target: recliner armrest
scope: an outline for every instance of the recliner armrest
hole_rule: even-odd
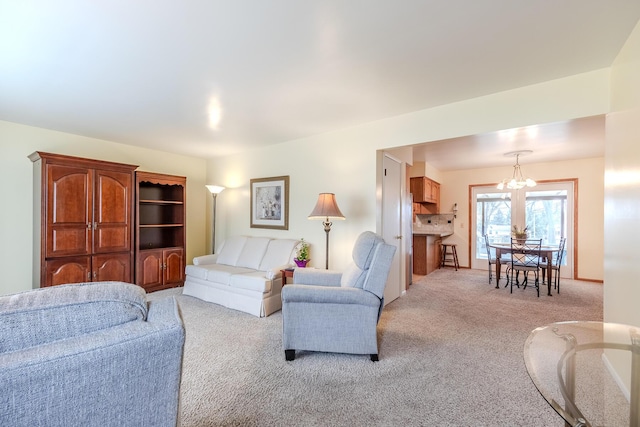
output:
[[[308,268],[296,268],[294,272],[293,284],[325,286],[340,286],[341,282],[342,272],[330,270],[323,270]]]
[[[332,287],[308,285],[293,285],[284,286],[282,290],[282,298],[283,304],[290,303],[294,303],[343,304],[355,304],[376,307],[380,306],[380,299],[373,293],[358,288],[342,287]]]

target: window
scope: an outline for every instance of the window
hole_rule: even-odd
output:
[[[571,267],[561,269],[562,276],[570,278],[573,272],[573,260],[571,256],[571,244],[573,240],[573,206],[574,180],[565,182],[543,183],[530,189],[515,190],[511,191],[499,190],[491,186],[481,186],[473,187],[473,199],[475,204],[472,234],[472,268],[486,268],[486,252],[484,235],[487,234],[490,242],[505,243],[510,242],[512,226],[527,227],[529,237],[543,240],[543,245],[558,245],[561,237],[568,237],[563,264]]]

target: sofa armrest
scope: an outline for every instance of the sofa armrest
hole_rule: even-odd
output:
[[[146,296],[144,289],[132,284],[120,282],[90,282],[41,288],[34,290],[0,297],[0,353],[14,351],[87,334],[129,322],[146,319],[148,315]]]
[[[283,305],[288,303],[337,304],[355,304],[376,307],[380,306],[380,299],[372,293],[358,288],[342,287],[332,287],[308,285],[298,285],[294,284],[283,287],[282,292],[282,299]]]
[[[265,278],[270,279],[268,280],[273,280],[281,277],[281,270],[288,269],[286,268],[290,268],[293,266],[290,264],[285,264],[280,266],[276,267],[270,269],[265,272]]]
[[[294,278],[293,283],[296,284],[308,285],[327,286],[340,286],[341,282],[342,272],[340,272],[329,270],[324,270],[308,268],[296,268],[294,272]]]
[[[217,262],[218,254],[208,254],[210,255],[206,255],[193,258],[193,265],[201,265],[214,264]]]
[[[129,424],[135,425],[176,426],[180,409],[178,405],[184,340],[184,329],[175,300],[171,298],[150,303],[148,321],[138,320],[78,336],[37,346],[0,354],[0,425],[116,425],[125,413]]]

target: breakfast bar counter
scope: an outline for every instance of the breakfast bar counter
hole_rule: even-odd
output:
[[[440,267],[442,238],[451,235],[451,232],[422,231],[418,230],[414,230],[413,235],[413,273],[419,275],[427,275],[434,271]]]

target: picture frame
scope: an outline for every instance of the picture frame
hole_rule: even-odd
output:
[[[279,176],[275,177],[252,179],[250,181],[251,200],[250,207],[250,228],[260,228],[288,230],[289,210],[289,176]]]

